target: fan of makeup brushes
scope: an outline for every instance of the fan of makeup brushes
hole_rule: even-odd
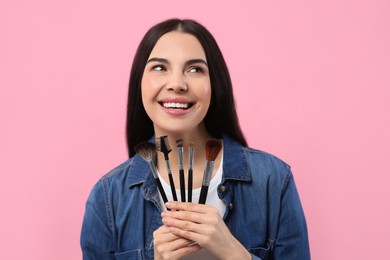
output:
[[[148,164],[156,181],[159,192],[164,202],[167,202],[166,194],[161,184],[154,161],[157,151],[162,152],[165,160],[173,199],[177,202],[177,196],[169,159],[169,154],[172,150],[167,136],[162,136],[155,139],[155,144],[148,142],[143,142],[134,147],[135,152],[141,156]],[[213,138],[206,143],[206,159],[200,195],[198,203],[201,204],[205,204],[212,174],[214,167],[214,163],[222,147],[222,142]],[[178,139],[176,143],[179,161],[179,169],[180,189],[181,201],[186,203],[186,194],[184,166],[184,160],[183,156],[184,152],[184,142],[182,139]],[[188,188],[187,201],[192,203],[193,170],[195,147],[195,143],[190,141],[188,149],[189,160],[188,161]]]

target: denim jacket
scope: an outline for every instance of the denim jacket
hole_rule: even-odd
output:
[[[307,229],[304,215],[296,187],[289,166],[275,157],[264,152],[244,147],[228,137],[224,136],[224,147],[223,176],[218,188],[218,195],[225,203],[227,209],[223,218],[230,231],[251,254],[253,259],[272,259],[305,260],[310,258]],[[93,188],[87,202],[81,234],[81,246],[84,259],[154,259],[153,240],[153,232],[162,225],[160,201],[157,186],[147,163],[137,154],[103,177]]]

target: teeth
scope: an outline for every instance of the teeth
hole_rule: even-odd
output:
[[[177,108],[184,109],[188,108],[189,105],[186,103],[163,103],[163,106],[166,108]]]

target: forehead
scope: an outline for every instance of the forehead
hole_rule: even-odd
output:
[[[182,32],[175,31],[169,32],[160,37],[153,49],[149,57],[173,58],[177,57],[186,58],[199,58],[206,59],[206,56],[204,50],[199,41],[196,37],[190,34]]]

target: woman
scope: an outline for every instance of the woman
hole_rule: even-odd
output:
[[[306,224],[299,198],[289,166],[272,155],[248,148],[238,123],[229,73],[222,55],[214,38],[203,26],[192,20],[171,19],[155,25],[146,34],[140,44],[134,59],[130,77],[127,118],[127,141],[130,159],[107,174],[95,185],[87,202],[81,236],[81,243],[84,259],[296,259],[310,259]],[[173,201],[168,186],[168,173],[162,153],[158,153],[156,164],[159,174],[170,201],[163,205],[155,180],[145,161],[133,151],[137,144],[164,135],[168,135],[170,140],[184,139],[184,147],[188,147],[190,141],[195,141],[194,180],[194,202],[202,184],[206,142],[211,139],[223,140],[223,147],[216,159],[206,205],[194,203]],[[173,147],[170,159],[175,184],[179,184],[179,167],[177,149]]]

